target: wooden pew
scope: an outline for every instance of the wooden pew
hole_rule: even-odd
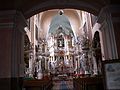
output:
[[[74,78],[73,81],[74,90],[104,90],[103,83],[103,78],[100,76],[96,76],[94,77],[84,77]]]
[[[49,79],[39,79],[41,80],[37,79],[29,80],[24,80],[23,83],[23,87],[27,90],[51,90],[52,86],[52,79],[48,78]]]

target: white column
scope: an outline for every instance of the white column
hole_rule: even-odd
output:
[[[38,79],[42,79],[43,75],[42,72],[41,63],[41,59],[39,62],[39,66],[38,75]]]
[[[29,77],[33,77],[33,56],[31,56],[29,60]]]

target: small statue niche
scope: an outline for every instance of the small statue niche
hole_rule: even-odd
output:
[[[61,35],[57,41],[58,41],[58,47],[64,47],[64,39]]]

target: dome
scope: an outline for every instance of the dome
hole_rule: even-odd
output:
[[[65,33],[65,34],[69,35],[71,33],[74,35],[69,21],[67,17],[67,16],[64,15],[62,11],[60,11],[59,14],[54,16],[51,21],[49,31],[48,33],[55,34],[56,34],[57,29],[60,27],[62,27]]]

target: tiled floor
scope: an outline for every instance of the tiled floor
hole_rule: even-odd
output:
[[[71,80],[53,80],[53,86],[52,90],[73,90],[73,81]]]

